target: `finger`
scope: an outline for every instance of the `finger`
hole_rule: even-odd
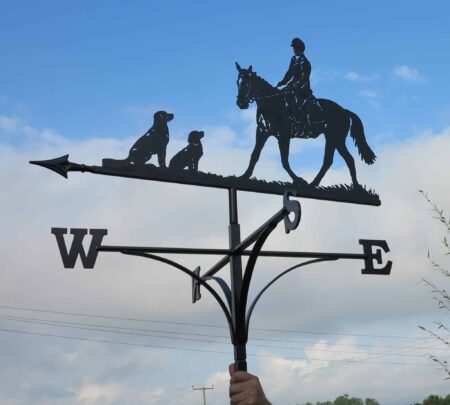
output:
[[[256,378],[253,375],[243,371],[235,371],[231,377],[230,382],[231,384],[249,381],[250,380],[253,378]]]
[[[230,398],[230,404],[233,405],[242,405],[246,404],[248,399],[249,399],[249,393],[244,391],[234,395],[231,397]]]
[[[234,363],[230,363],[228,369],[229,367],[229,372],[231,378],[234,375],[235,371],[235,365]]]
[[[240,393],[240,392],[244,392],[247,388],[247,384],[245,383],[234,383],[229,386],[229,394],[230,398],[234,395],[236,395]]]

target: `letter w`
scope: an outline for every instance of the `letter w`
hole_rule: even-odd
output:
[[[78,256],[80,256],[82,262],[83,268],[94,268],[98,253],[97,248],[101,245],[103,238],[107,233],[107,229],[90,229],[89,233],[92,237],[91,243],[87,255],[83,246],[83,240],[89,229],[71,228],[70,232],[73,236],[72,244],[69,251],[68,251],[65,243],[64,236],[67,232],[67,228],[51,228],[51,233],[54,234],[56,239],[63,263],[65,268],[74,268]]]

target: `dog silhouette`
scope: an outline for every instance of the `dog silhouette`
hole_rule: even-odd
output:
[[[169,135],[168,122],[174,118],[174,114],[168,113],[164,111],[159,111],[154,114],[154,121],[152,127],[134,143],[130,150],[127,158],[121,160],[104,158],[102,162],[103,166],[116,167],[126,165],[144,165],[152,156],[156,154],[158,158],[158,163],[160,167],[166,167],[166,150],[169,139]]]
[[[191,172],[198,172],[198,164],[200,159],[203,154],[203,150],[201,142],[201,138],[205,135],[203,131],[191,131],[188,137],[188,146],[179,151],[178,153],[173,156],[169,163],[169,169],[178,170],[182,170],[186,168]]]

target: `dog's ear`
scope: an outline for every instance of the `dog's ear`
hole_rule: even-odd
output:
[[[159,121],[160,123],[161,119],[161,118],[164,113],[163,111],[158,111],[154,113],[154,117],[153,115],[155,121]]]

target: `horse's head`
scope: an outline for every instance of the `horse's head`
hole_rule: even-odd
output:
[[[236,67],[238,71],[238,76],[237,83],[238,87],[237,104],[240,109],[247,109],[250,103],[254,101],[254,96],[252,86],[252,78],[255,74],[252,69],[251,64],[248,69],[244,69],[240,67],[240,66],[236,61]]]

